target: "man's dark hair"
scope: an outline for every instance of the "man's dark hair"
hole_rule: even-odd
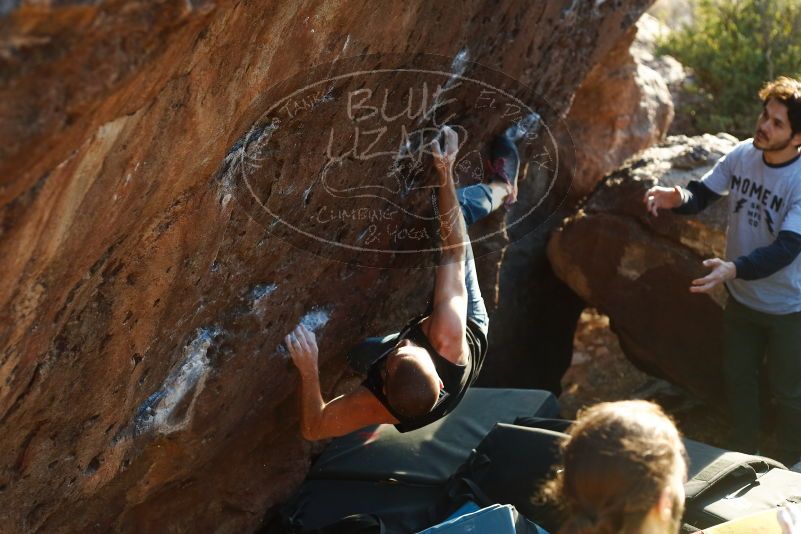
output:
[[[685,450],[678,431],[673,423],[657,405],[644,401],[624,401],[599,404],[581,412],[569,431],[570,436],[563,444],[563,467],[543,489],[543,497],[564,509],[568,517],[558,534],[589,534],[638,532],[649,512],[656,504],[678,469],[685,468]],[[677,531],[683,503],[674,501],[673,513]]]
[[[393,363],[392,373],[388,372],[385,381],[385,394],[390,405],[397,414],[409,418],[418,417],[427,414],[435,405],[439,395],[439,380],[436,374],[429,373],[428,367],[419,357],[409,356],[400,357],[392,353],[389,358],[397,358]]]
[[[789,122],[793,134],[801,133],[801,82],[792,78],[781,76],[775,80],[765,83],[758,94],[764,105],[768,102],[769,99],[774,98],[781,103],[787,108]]]

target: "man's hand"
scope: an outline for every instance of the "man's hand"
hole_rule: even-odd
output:
[[[284,341],[290,353],[292,359],[299,371],[302,377],[312,376],[318,372],[318,349],[315,334],[301,324],[292,332],[286,336]]]
[[[653,186],[645,194],[643,198],[647,211],[658,217],[658,209],[667,208],[675,208],[681,206],[683,202],[680,187],[676,186],[670,188],[658,186]]]
[[[734,263],[722,260],[718,258],[713,258],[703,261],[704,267],[711,267],[712,271],[704,277],[692,281],[692,285],[690,291],[696,293],[708,293],[719,284],[727,280],[736,278],[736,267]]]
[[[451,173],[458,151],[459,145],[458,134],[451,128],[443,125],[442,130],[444,141],[444,154],[440,146],[439,140],[435,139],[431,144],[431,150],[434,160],[434,164],[437,170],[441,174],[446,174]]]

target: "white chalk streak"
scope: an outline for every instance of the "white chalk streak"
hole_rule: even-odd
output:
[[[208,350],[213,340],[221,332],[217,327],[199,329],[194,339],[184,348],[182,364],[168,376],[160,390],[163,394],[154,410],[151,423],[156,431],[163,434],[171,433],[184,428],[191,419],[195,402],[202,390],[209,371],[209,361],[207,355]],[[192,396],[183,418],[175,422],[172,417],[176,408],[191,391]]]
[[[260,284],[254,287],[250,292],[251,306],[251,310],[255,311],[256,309],[260,307],[265,300],[277,289],[277,285],[273,283],[269,283],[267,284]]]
[[[330,315],[327,309],[313,309],[301,318],[300,323],[308,329],[316,333],[325,326],[330,319]]]

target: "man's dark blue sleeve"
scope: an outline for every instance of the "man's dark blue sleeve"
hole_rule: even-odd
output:
[[[694,180],[689,182],[686,188],[682,188],[682,194],[684,201],[682,205],[676,208],[672,208],[673,212],[679,214],[694,214],[701,211],[722,197],[718,195],[705,185],[699,181]]]
[[[746,256],[741,256],[734,260],[736,268],[736,277],[743,280],[756,280],[769,276],[792,263],[801,252],[801,234],[790,231],[780,231],[776,240],[771,244],[754,250]]]

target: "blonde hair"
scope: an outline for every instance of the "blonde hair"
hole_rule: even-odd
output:
[[[672,420],[655,404],[644,401],[622,401],[598,404],[580,412],[577,420],[569,430],[570,437],[562,445],[564,467],[543,487],[542,495],[562,509],[568,517],[558,534],[607,534],[637,531],[677,469],[686,468],[686,455],[680,434]]]

